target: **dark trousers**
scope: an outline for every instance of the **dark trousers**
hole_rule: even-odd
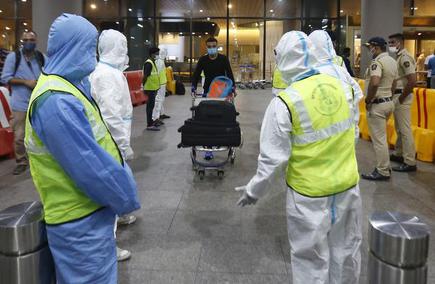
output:
[[[435,87],[435,86],[431,86],[431,77],[427,77],[427,88],[430,88]]]
[[[147,127],[152,126],[153,124],[153,122],[152,115],[155,104],[155,100],[157,92],[157,89],[156,91],[152,91],[146,90],[145,93],[148,97],[147,106],[146,105],[147,123]]]

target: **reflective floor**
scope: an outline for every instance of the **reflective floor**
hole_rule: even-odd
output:
[[[176,149],[181,137],[176,130],[190,114],[189,109],[191,102],[189,95],[167,97],[166,113],[172,116],[160,132],[145,132],[145,106],[134,108],[134,122],[132,134],[132,145],[137,158],[130,163],[134,171],[138,186],[142,209],[136,213],[138,219],[135,224],[119,228],[118,235],[119,247],[131,250],[133,254],[130,260],[119,265],[119,283],[291,283],[291,274],[285,212],[285,186],[282,179],[278,179],[268,195],[252,207],[240,209],[235,204],[239,196],[234,187],[246,184],[255,172],[260,126],[264,111],[271,98],[271,90],[242,90],[236,102],[240,115],[239,119],[244,135],[244,146],[238,153],[234,166],[228,167],[222,180],[214,173],[208,174],[203,181],[193,174],[188,149]],[[395,210],[417,215],[423,219],[435,234],[435,165],[418,162],[419,172],[410,174],[393,173],[392,181],[379,183],[360,181],[364,211],[364,244],[362,252],[363,263],[360,283],[367,283],[367,220],[370,213],[376,210]],[[16,177],[11,175],[15,162],[2,160],[0,164],[0,210],[16,203],[39,198],[33,186],[29,173]],[[370,143],[362,140],[357,147],[360,172],[372,171],[374,164],[374,154]],[[435,283],[435,236],[430,240],[429,265],[429,283]]]

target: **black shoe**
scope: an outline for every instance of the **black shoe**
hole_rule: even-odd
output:
[[[27,170],[27,165],[17,165],[13,172],[13,175],[19,175],[23,173]]]
[[[400,172],[415,172],[417,169],[416,165],[412,166],[405,163],[403,163],[399,166],[395,167],[392,168],[393,171]]]
[[[158,119],[154,121],[153,125],[157,126],[158,127],[165,124],[164,122],[159,119]]]
[[[165,114],[161,114],[163,115],[160,115],[160,119],[168,119],[171,117]]]
[[[385,181],[390,179],[390,176],[386,176],[381,174],[375,169],[372,173],[368,174],[362,174],[361,176],[363,179],[377,181]]]
[[[391,154],[390,157],[390,161],[396,162],[399,163],[403,163],[404,161],[403,157],[401,156],[397,156],[393,154]]]

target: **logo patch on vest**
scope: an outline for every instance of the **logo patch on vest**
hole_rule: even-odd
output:
[[[328,84],[319,84],[314,90],[312,94],[312,98],[314,101],[314,107],[316,111],[323,115],[327,116],[331,116],[335,114],[340,108],[342,103],[342,98],[340,95],[340,91],[332,85]]]

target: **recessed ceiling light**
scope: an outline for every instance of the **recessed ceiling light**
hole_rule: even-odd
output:
[[[272,9],[270,9],[269,12],[272,13],[275,11]]]
[[[198,11],[201,13],[203,13],[203,10],[201,9]]]
[[[199,38],[201,38],[201,35],[199,35]]]
[[[6,38],[6,35],[4,34],[1,35],[3,36],[1,37]]]
[[[210,21],[212,19],[209,17],[207,17],[207,21]]]
[[[423,34],[421,33],[420,31],[418,34],[419,36]]]
[[[0,13],[4,12],[2,11],[4,10],[0,10]]]
[[[27,2],[27,0],[20,0],[23,2]]]
[[[193,32],[192,31],[192,35],[195,35],[197,33]]]
[[[10,30],[10,27],[6,26],[5,28],[6,30]]]
[[[28,32],[28,29],[24,29],[25,32]]]
[[[143,21],[143,18],[142,17],[138,17],[138,21]]]
[[[167,35],[170,35],[170,32],[167,32]]]
[[[344,13],[344,10],[340,10],[340,13]]]
[[[29,25],[25,22],[23,22],[23,25],[25,26]]]
[[[143,28],[143,25],[138,23],[137,26],[141,28]]]
[[[116,21],[116,24],[119,25],[119,21]]]
[[[129,37],[134,40],[136,38],[133,36]]]
[[[232,4],[229,4],[228,7],[230,10],[232,8]]]
[[[97,9],[97,5],[95,4],[90,4],[90,8],[93,9]]]
[[[128,8],[128,11],[131,12],[132,12],[132,8]]]
[[[207,35],[210,33],[206,32],[204,33]]]

